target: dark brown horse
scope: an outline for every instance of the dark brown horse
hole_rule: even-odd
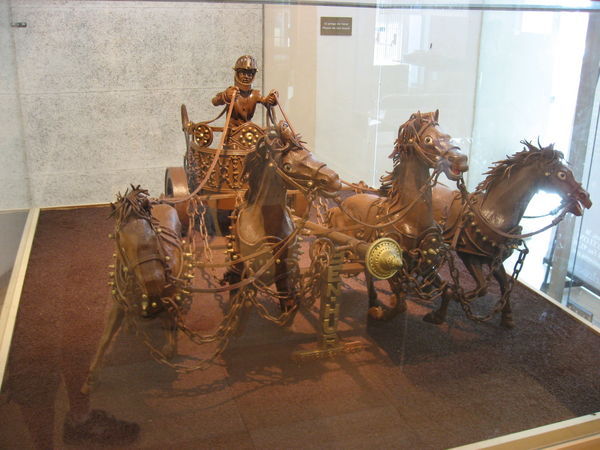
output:
[[[451,137],[440,130],[438,122],[439,112],[414,113],[407,122],[400,126],[394,150],[390,156],[394,163],[393,171],[381,179],[390,192],[386,198],[370,194],[358,194],[344,200],[339,207],[332,209],[329,222],[332,227],[339,230],[350,229],[358,224],[363,225],[362,230],[351,232],[355,237],[369,241],[386,236],[395,240],[404,251],[404,266],[401,272],[389,279],[390,286],[396,297],[395,305],[391,311],[386,311],[378,302],[371,275],[366,274],[369,296],[369,314],[375,318],[386,318],[405,309],[406,284],[423,276],[438,288],[441,283],[437,275],[438,266],[443,259],[445,246],[441,238],[441,231],[433,219],[431,188],[439,174],[443,172],[451,180],[458,180],[468,168],[467,159],[451,141]]]
[[[434,216],[444,229],[444,239],[453,246],[476,282],[476,289],[466,293],[464,302],[487,294],[488,283],[483,271],[483,266],[488,265],[498,283],[503,296],[508,286],[508,278],[502,263],[519,243],[521,230],[519,224],[532,197],[540,190],[559,194],[563,200],[564,211],[580,216],[584,208],[591,208],[590,196],[574,177],[572,172],[563,162],[563,154],[551,146],[537,147],[526,141],[521,142],[526,146],[522,151],[494,164],[486,174],[487,176],[468,197],[465,203],[460,193],[441,186],[435,186],[433,193]],[[443,299],[439,309],[427,315],[425,320],[438,324],[445,320],[450,297]],[[509,299],[502,308],[501,324],[509,329],[514,326]]]
[[[185,264],[180,222],[176,211],[171,205],[152,203],[146,190],[134,186],[123,195],[118,195],[116,203],[112,204],[112,215],[116,220],[114,237],[116,244],[116,261],[111,276],[113,304],[98,348],[90,367],[90,374],[82,390],[88,391],[108,346],[125,319],[135,322],[140,319],[160,318],[165,329],[166,345],[159,351],[167,360],[177,353],[177,329],[173,309],[174,305],[183,306],[188,299],[182,291],[188,283],[184,270]]]
[[[342,188],[338,175],[324,164],[313,157],[311,152],[304,147],[298,135],[294,134],[286,122],[281,121],[278,125],[267,130],[266,135],[259,140],[254,151],[248,154],[245,161],[244,172],[248,185],[244,203],[235,211],[230,238],[230,251],[232,260],[249,258],[242,264],[238,264],[226,275],[229,283],[236,283],[242,278],[261,271],[257,283],[266,286],[276,284],[282,312],[296,307],[298,301],[295,286],[297,270],[297,256],[294,252],[297,246],[295,234],[296,227],[287,204],[287,189],[298,189],[306,193],[321,191],[334,192]]]

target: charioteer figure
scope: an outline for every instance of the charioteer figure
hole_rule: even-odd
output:
[[[245,55],[238,58],[234,67],[235,74],[234,85],[219,93],[212,99],[212,105],[217,106],[224,105],[230,103],[234,93],[237,92],[230,121],[232,129],[252,120],[257,104],[260,103],[266,106],[273,106],[277,104],[277,100],[276,91],[272,90],[268,95],[263,97],[260,91],[256,89],[252,89],[252,83],[256,74],[257,70],[256,62],[255,58],[249,55]]]

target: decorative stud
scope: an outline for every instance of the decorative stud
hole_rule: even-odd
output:
[[[110,264],[109,266],[108,264],[108,268],[111,269],[115,269],[115,265],[114,264]]]
[[[142,294],[142,299],[146,299],[144,300],[148,299],[148,295],[146,294]]]
[[[165,258],[166,261],[170,261],[171,260],[170,256],[166,255]]]

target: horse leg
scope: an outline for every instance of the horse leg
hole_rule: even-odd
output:
[[[299,299],[296,292],[292,278],[294,274],[288,270],[288,263],[284,260],[283,260],[275,265],[275,275],[276,279],[275,283],[279,294],[281,296],[280,303],[281,311],[284,312],[289,311],[297,307],[299,303]]]
[[[442,290],[441,297],[441,302],[439,308],[436,310],[428,313],[423,317],[423,321],[437,325],[444,323],[446,319],[448,306],[450,302],[455,296],[454,290],[448,285]],[[435,288],[440,288],[442,281],[438,274],[433,283]]]
[[[96,381],[97,371],[100,365],[106,351],[114,336],[121,326],[126,312],[114,301],[108,316],[106,325],[97,350],[90,366],[87,377],[81,389],[82,394],[89,394],[93,385]]]
[[[476,288],[469,292],[465,293],[465,300],[467,300],[485,295],[487,292],[487,284],[482,269],[481,261],[472,255],[464,253],[458,253],[469,273],[476,283]],[[457,299],[455,290],[449,286],[442,291],[442,300],[438,309],[427,314],[423,318],[424,321],[435,324],[442,324],[446,319],[448,306],[452,298]],[[456,283],[460,280],[454,280]]]
[[[177,334],[178,328],[176,323],[172,314],[168,312],[164,312],[161,316],[162,325],[164,329],[166,342],[161,350],[163,354],[167,360],[171,360],[177,353]]]
[[[377,293],[374,284],[373,276],[365,269],[365,277],[368,295],[369,303],[369,307],[376,307],[381,305],[378,302]]]
[[[369,294],[370,306],[368,313],[371,318],[379,320],[389,320],[397,315],[406,311],[407,307],[406,300],[406,293],[402,287],[399,275],[395,275],[388,280],[391,289],[394,297],[394,301],[391,308],[387,308],[379,302],[375,300],[374,305],[371,305],[371,297]]]
[[[508,297],[504,306],[501,312],[501,320],[500,324],[504,327],[510,329],[514,328],[514,323],[512,315],[512,311],[510,303],[510,297]],[[504,296],[507,289],[508,280],[507,279],[507,275],[503,265],[501,263],[498,268],[494,272],[493,270],[493,275],[500,287],[501,295]]]

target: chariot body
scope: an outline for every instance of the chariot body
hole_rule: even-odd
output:
[[[186,145],[183,167],[167,167],[165,178],[165,193],[168,198],[184,198],[192,193],[200,195],[212,212],[219,210],[232,210],[243,196],[248,187],[243,178],[243,168],[247,154],[255,149],[256,145],[265,132],[263,128],[252,121],[257,104],[263,104],[267,109],[268,120],[275,126],[276,120],[273,106],[277,104],[277,92],[273,91],[263,97],[259,91],[252,88],[252,82],[257,71],[255,58],[245,55],[237,59],[234,69],[234,85],[215,95],[212,101],[214,106],[226,105],[221,113],[213,120],[201,122],[190,122],[185,104],[181,108],[182,129],[185,135]],[[222,115],[226,117],[224,127],[213,125]],[[179,215],[185,220],[186,205],[179,205]],[[215,138],[219,136],[217,145]]]
[[[189,120],[186,105],[181,105],[182,127],[185,136],[186,144],[183,167],[168,167],[165,176],[165,193],[167,197],[183,197],[196,190],[201,186],[198,193],[207,194],[209,202],[220,209],[234,209],[236,196],[245,191],[247,187],[242,177],[242,172],[246,156],[254,147],[258,141],[264,134],[264,129],[253,122],[247,122],[235,127],[222,127],[210,125],[216,120],[205,122],[193,122]],[[221,135],[222,149],[213,144],[217,135]],[[214,158],[218,152],[218,158]],[[214,161],[215,166],[211,169]]]

